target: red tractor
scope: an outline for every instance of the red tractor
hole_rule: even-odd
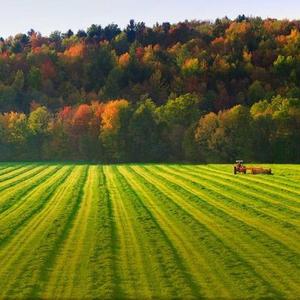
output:
[[[243,165],[243,160],[236,160],[236,165],[234,167],[234,174],[236,175],[238,173],[242,173],[246,174],[247,169],[246,166]]]
[[[255,175],[256,174],[267,174],[271,175],[272,174],[272,170],[271,169],[267,169],[260,167],[247,167],[243,165],[243,160],[238,160],[237,159],[236,164],[234,167],[234,174],[241,173],[245,174],[248,172],[246,171],[251,171],[251,173]]]

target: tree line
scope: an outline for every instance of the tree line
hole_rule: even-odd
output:
[[[269,101],[263,100],[253,104],[250,108],[240,104],[217,113],[212,112],[204,113],[199,107],[199,100],[195,95],[187,94],[168,100],[166,104],[158,106],[149,98],[134,104],[124,99],[112,100],[104,103],[100,102],[94,102],[73,107],[67,106],[61,109],[56,113],[52,113],[44,106],[34,106],[28,116],[20,112],[11,112],[0,114],[0,153],[2,160],[63,160],[109,162],[168,162],[178,161],[201,162],[227,162],[237,158],[242,158],[249,161],[270,162],[300,162],[300,107],[298,99],[289,99],[278,96]]]
[[[122,30],[114,23],[104,27],[93,24],[86,30],[61,32],[55,31],[47,37],[34,30],[5,39],[0,38],[0,154],[1,160],[85,160],[109,162],[146,161],[230,161],[238,157],[250,160],[274,162],[299,162],[300,48],[300,21],[252,18],[242,15],[233,20],[224,18],[213,21],[188,21],[172,24],[167,22],[148,27],[142,22],[130,21],[127,27]]]

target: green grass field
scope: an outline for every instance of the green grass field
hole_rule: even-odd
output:
[[[259,298],[294,299],[300,296],[300,165],[271,165],[275,175],[232,175],[232,165],[118,165],[110,166],[59,164],[4,164],[0,165],[0,299],[13,298],[60,298],[130,298],[134,299],[163,298],[203,298],[254,299]]]

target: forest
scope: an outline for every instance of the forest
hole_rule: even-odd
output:
[[[167,22],[148,27],[142,22],[130,21],[126,28],[122,29],[116,24],[110,24],[105,27],[93,24],[85,30],[61,32],[55,31],[48,36],[44,36],[32,29],[26,33],[0,39],[0,161],[69,161],[122,162],[230,162],[236,159],[261,162],[300,163],[300,21],[254,18],[241,15],[233,20],[224,18],[213,21],[188,21],[172,24]]]

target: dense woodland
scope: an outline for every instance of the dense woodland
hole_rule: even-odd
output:
[[[214,21],[188,21],[176,24],[162,23],[149,28],[144,23],[131,20],[123,31],[115,23],[104,27],[92,25],[86,30],[62,32],[55,31],[47,38],[34,30],[5,39],[0,39],[0,160],[79,160],[109,162],[151,162],[164,161],[227,162],[240,159],[262,162],[300,162],[300,21],[238,17],[234,20],[225,18]]]

